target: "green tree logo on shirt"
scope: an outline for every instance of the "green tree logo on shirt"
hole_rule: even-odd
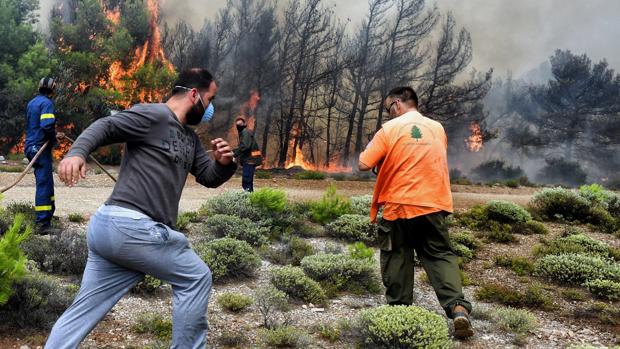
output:
[[[416,141],[422,138],[423,136],[421,131],[415,124],[412,128],[411,133],[412,138],[416,139]]]

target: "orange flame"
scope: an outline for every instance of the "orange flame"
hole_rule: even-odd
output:
[[[474,152],[478,152],[484,147],[483,140],[483,136],[480,125],[475,121],[471,123],[469,128],[471,132],[471,134],[465,141],[467,147],[470,151]]]
[[[52,149],[52,155],[54,159],[62,159],[70,149],[71,143],[65,140],[58,142],[56,147]],[[15,154],[24,154],[25,148],[25,133],[20,138],[19,142],[10,150],[10,153]],[[68,134],[72,132],[75,128],[74,124],[71,123],[63,126],[57,126],[56,130],[63,133]]]
[[[141,46],[136,48],[133,59],[126,70],[121,61],[116,61],[111,64],[108,70],[109,76],[109,81],[102,80],[100,83],[108,88],[110,88],[122,93],[128,92],[132,92],[136,94],[140,102],[153,102],[160,101],[165,97],[165,92],[154,88],[138,88],[137,82],[133,77],[137,71],[147,63],[152,64],[156,62],[160,63],[162,68],[174,73],[175,69],[166,57],[161,44],[161,33],[158,26],[159,10],[159,4],[157,0],[147,0],[147,7],[151,15],[149,26],[150,28],[150,33],[146,42]],[[116,24],[120,21],[120,12],[116,7],[112,12],[108,11],[106,17]],[[132,100],[122,100],[116,102],[123,107],[128,108],[131,104]]]
[[[231,126],[228,131],[228,139],[231,143],[230,144],[234,147],[238,146],[238,132],[236,126],[236,118],[243,117],[246,121],[247,127],[255,133],[256,121],[256,110],[259,102],[261,98],[260,93],[256,90],[251,90],[250,93],[249,99],[241,105],[237,114]]]

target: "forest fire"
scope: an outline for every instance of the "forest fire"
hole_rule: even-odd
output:
[[[157,0],[147,0],[147,8],[150,13],[149,34],[147,41],[141,46],[137,47],[132,60],[125,69],[122,61],[116,61],[111,64],[109,68],[109,81],[102,81],[103,85],[126,95],[123,99],[116,102],[123,107],[128,108],[134,101],[145,102],[157,102],[162,100],[165,95],[165,89],[151,86],[140,86],[134,77],[137,72],[147,64],[153,65],[156,70],[163,69],[170,73],[174,73],[175,70],[172,64],[167,59],[161,46],[161,33],[158,26],[159,10],[159,4]],[[106,17],[117,26],[120,20],[120,10],[116,8],[111,10],[106,10]]]
[[[261,97],[259,91],[252,89],[250,93],[248,100],[241,105],[235,119],[239,117],[243,117],[246,121],[248,129],[252,130],[252,132],[256,132],[256,111]],[[238,138],[238,132],[236,127],[235,120],[233,120],[232,124],[228,131],[227,135],[229,140],[231,141],[231,145],[236,146]]]
[[[71,146],[71,143],[65,140],[61,140],[52,150],[52,155],[54,159],[62,159],[69,150]],[[12,148],[11,147],[10,153],[15,154],[25,154],[25,134],[23,134],[20,139],[18,143]],[[75,128],[74,124],[71,123],[63,126],[57,126],[57,131],[62,132],[66,134],[70,134]]]
[[[467,148],[472,152],[478,152],[484,147],[483,140],[483,135],[479,123],[475,121],[471,123],[469,128],[471,132],[471,134],[465,141]]]

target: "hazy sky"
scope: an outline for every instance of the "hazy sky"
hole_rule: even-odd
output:
[[[587,53],[595,62],[605,57],[613,68],[620,70],[620,0],[428,0],[429,7],[436,3],[442,13],[452,11],[459,25],[463,26],[471,32],[474,50],[473,67],[484,71],[491,67],[495,69],[495,76],[503,76],[510,70],[517,76],[537,67],[551,55],[556,48],[569,49],[576,53]],[[213,17],[219,8],[225,6],[226,0],[160,0],[165,13],[185,19],[199,29],[205,17]],[[337,13],[342,19],[351,18],[353,28],[365,15],[368,7],[366,0],[324,0],[329,4],[335,4]],[[51,0],[41,2],[43,11],[49,11]],[[282,5],[287,0],[280,0]]]

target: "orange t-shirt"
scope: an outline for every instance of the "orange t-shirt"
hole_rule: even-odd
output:
[[[379,166],[379,171],[373,195],[371,210],[371,220],[376,222],[376,216],[380,207],[385,205],[384,212],[384,217],[389,220],[396,218],[408,218],[440,211],[453,212],[453,206],[447,159],[447,139],[444,129],[440,123],[423,116],[418,111],[412,111],[404,114],[388,122],[379,130],[360,157],[360,162],[369,167]]]

